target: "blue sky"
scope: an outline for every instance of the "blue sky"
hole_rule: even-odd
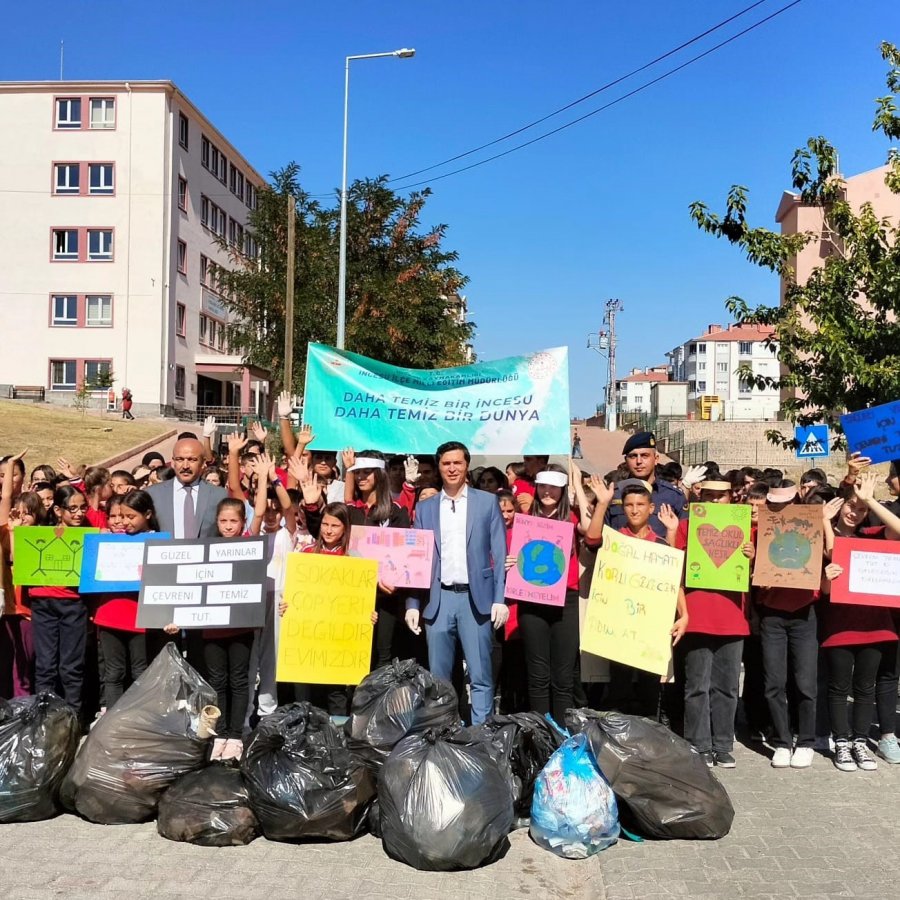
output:
[[[883,165],[887,142],[870,132],[875,97],[886,94],[880,40],[900,41],[894,0],[804,0],[799,5],[691,67],[571,129],[493,163],[434,183],[425,221],[449,223],[448,247],[459,250],[480,358],[495,358],[558,345],[569,345],[573,413],[590,413],[602,395],[606,361],[585,347],[587,334],[598,330],[606,298],[622,299],[618,370],[665,362],[665,352],[715,322],[727,322],[723,301],[735,293],[754,303],[777,299],[777,282],[744,261],[734,249],[700,233],[689,219],[688,204],[701,198],[718,211],[732,182],[749,186],[753,222],[770,226],[782,191],[788,187],[791,152],[811,135],[824,134],[838,146],[845,175]],[[415,46],[415,59],[358,61],[352,70],[350,178],[411,172],[491,140],[555,109],[680,44],[750,4],[751,0],[646,0],[641,4],[517,2],[395,3],[163,2],[151,4],[108,2],[10,4],[0,38],[0,80],[46,80],[58,78],[59,40],[65,40],[67,79],[172,79],[263,174],[294,158],[303,166],[303,185],[312,193],[329,192],[339,184],[344,56]],[[522,136],[532,136],[597,107],[785,5],[789,0],[766,0],[760,7],[674,58]]]

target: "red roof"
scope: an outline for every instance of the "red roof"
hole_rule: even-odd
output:
[[[652,372],[650,373],[642,373],[634,374],[618,379],[618,382],[666,382],[670,379],[668,373],[658,372]]]
[[[762,341],[774,334],[775,330],[772,326],[741,326],[733,325],[728,328],[717,332],[707,333],[692,339],[691,342],[720,342],[743,341]]]

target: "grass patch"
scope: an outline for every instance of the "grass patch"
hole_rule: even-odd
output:
[[[0,401],[0,455],[15,454],[28,447],[25,464],[28,471],[40,463],[48,463],[56,468],[56,458],[63,456],[76,466],[80,464],[94,464],[171,430],[173,425],[161,420],[145,420],[123,421],[120,413],[109,413],[102,416],[95,410],[82,414],[77,411],[49,405]]]

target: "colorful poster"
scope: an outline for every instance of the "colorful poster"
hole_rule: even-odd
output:
[[[433,370],[406,369],[312,342],[308,347],[303,421],[314,426],[317,446],[329,448],[376,446],[384,452],[431,453],[444,441],[455,440],[465,443],[473,454],[568,454],[570,429],[567,347],[467,366]]]
[[[744,556],[741,547],[750,540],[750,506],[741,504],[693,503],[690,507],[688,531],[687,560],[685,587],[718,590],[747,591],[749,587],[750,561]]]
[[[572,547],[574,528],[573,523],[515,514],[509,555],[517,557],[515,564],[507,570],[504,596],[509,599],[558,606],[564,606],[570,554]]]
[[[434,544],[434,532],[418,529],[385,528],[353,525],[351,532],[349,556],[376,560],[378,564],[378,578],[382,583],[393,587],[426,588],[431,585]]]
[[[759,512],[757,547],[753,568],[752,584],[756,586],[816,590],[821,584],[824,535],[823,529],[822,506],[791,504],[776,512],[762,506]]]
[[[14,551],[13,584],[41,587],[79,587],[84,545],[87,536],[99,534],[99,529],[55,526],[25,526],[14,529]]]
[[[266,580],[268,561],[266,537],[161,540],[154,536],[145,541],[137,619],[138,628],[162,628],[170,624],[186,629],[207,628],[255,628],[264,626],[267,601],[271,603]]]
[[[145,541],[153,539],[170,539],[169,533],[148,532],[136,535],[114,534],[102,534],[86,535],[79,589],[81,594],[117,591],[131,592],[140,590]]]
[[[276,673],[278,681],[312,684],[357,685],[370,671],[373,633],[372,614],[375,608],[375,596],[378,577],[378,563],[374,560],[309,553],[293,553],[288,558],[284,599],[288,607],[281,620]]]
[[[831,601],[837,603],[888,607],[900,609],[900,542],[896,541],[836,537],[831,561],[843,567],[843,574],[831,582]]]
[[[875,464],[900,458],[900,399],[883,405],[841,415],[841,425],[847,439],[848,453],[859,452],[864,456],[869,457]]]
[[[605,526],[602,545],[597,554],[586,615],[581,632],[581,650],[611,660],[663,676],[668,674],[671,656],[671,631],[674,622],[685,552],[661,544],[627,536]]]

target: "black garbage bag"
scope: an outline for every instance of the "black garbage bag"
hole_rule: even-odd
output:
[[[20,697],[7,702],[0,700],[0,823],[27,822],[52,818],[59,810],[59,789],[65,775],[74,760],[80,737],[80,728],[77,715],[72,707],[51,692],[42,692],[36,696]]]
[[[157,830],[160,835],[171,840],[218,847],[245,845],[254,840],[259,834],[258,820],[250,807],[249,796],[240,771],[229,766],[212,764],[203,769],[188,773],[168,788],[159,801]]]
[[[734,818],[734,809],[726,790],[691,746],[660,723],[646,718],[612,712],[598,713],[588,710],[577,710],[567,717],[567,723],[577,731],[581,724],[600,768],[618,798],[621,823],[627,828],[647,837],[662,839],[718,839],[728,834]]]
[[[146,670],[96,723],[80,749],[62,787],[61,795],[64,805],[89,820],[103,824],[133,824],[153,819],[161,794],[181,776],[205,765],[210,739],[197,736],[201,709],[216,702],[216,693],[184,659],[171,643],[166,645]]]
[[[280,707],[263,719],[251,736],[242,760],[241,769],[249,791],[250,801],[266,839],[284,841],[309,839],[350,840],[364,831],[368,806],[375,795],[374,781],[364,762],[347,748],[345,734],[332,724],[327,713],[306,701]]]
[[[422,733],[429,729],[441,729],[459,724],[458,698],[451,684],[433,675],[413,660],[394,661],[370,673],[354,690],[350,715],[345,725],[349,747],[362,757],[376,774],[395,745],[407,735]]]
[[[381,822],[381,815],[379,802],[377,797],[370,804],[367,816],[367,826],[372,835],[379,839],[382,837]]]
[[[516,816],[522,818],[530,817],[535,780],[554,752],[562,745],[566,737],[537,712],[523,712],[506,715],[492,715],[484,723],[465,730],[471,736],[484,735],[499,745],[510,767],[514,785],[514,802]]]
[[[509,777],[490,741],[469,739],[464,732],[447,729],[439,733],[431,730],[421,735],[411,735],[399,742],[383,766],[379,780],[378,795],[383,846],[388,855],[417,869],[435,871],[477,868],[499,859],[509,847],[508,834],[512,826],[514,812]]]

